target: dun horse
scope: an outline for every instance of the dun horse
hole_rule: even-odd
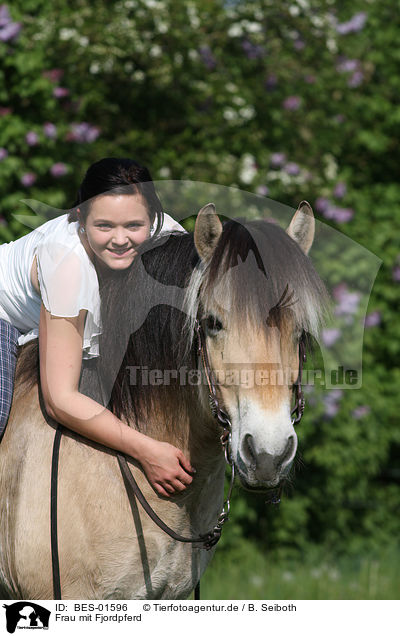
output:
[[[198,213],[194,234],[176,233],[150,241],[129,270],[102,285],[104,338],[98,365],[87,363],[82,372],[81,391],[108,405],[118,416],[145,433],[180,447],[197,470],[193,482],[185,491],[168,500],[155,494],[139,465],[128,457],[129,467],[143,493],[159,517],[181,535],[200,536],[215,526],[223,501],[225,459],[221,447],[221,428],[211,412],[202,358],[197,355],[196,318],[203,327],[210,371],[214,371],[218,399],[231,421],[230,453],[243,486],[251,491],[276,489],[287,476],[298,446],[290,411],[293,389],[299,370],[299,341],[304,331],[316,335],[328,302],[325,289],[307,255],[314,238],[314,217],[308,203],[301,203],[286,232],[273,223],[262,221],[221,223],[211,203]],[[187,599],[204,571],[214,551],[179,542],[163,532],[127,494],[115,453],[65,430],[60,447],[58,495],[58,540],[62,599]],[[45,415],[38,390],[37,345],[28,342],[20,352],[13,405],[7,429],[0,446],[0,592],[2,599],[47,599],[53,597],[50,539],[50,468],[56,423]],[[282,379],[272,382],[272,374]]]

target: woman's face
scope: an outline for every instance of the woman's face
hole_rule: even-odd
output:
[[[150,236],[150,221],[145,201],[140,194],[121,195],[103,195],[94,200],[84,226],[85,232],[79,235],[90,256],[95,256],[99,265],[103,265],[114,270],[123,270],[130,266],[136,255],[136,247]]]

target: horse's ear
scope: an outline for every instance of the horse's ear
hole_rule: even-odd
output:
[[[307,201],[302,201],[299,205],[297,210],[293,217],[289,226],[286,231],[290,237],[298,243],[304,253],[308,254],[314,240],[315,228],[315,221],[312,208]]]
[[[195,225],[194,234],[194,241],[196,249],[200,257],[204,261],[209,260],[214,250],[222,232],[222,225],[220,220],[216,213],[215,206],[212,202],[202,207],[198,214]]]

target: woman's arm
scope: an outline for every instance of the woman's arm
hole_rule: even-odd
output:
[[[150,482],[158,493],[167,496],[171,493],[182,490],[193,480],[190,473],[194,472],[189,462],[180,450],[169,444],[155,440],[129,427],[107,409],[92,399],[79,392],[79,380],[81,371],[83,334],[86,311],[82,310],[76,318],[60,318],[52,316],[42,304],[40,317],[39,334],[40,369],[41,387],[46,410],[52,418],[85,437],[131,456],[141,463]]]

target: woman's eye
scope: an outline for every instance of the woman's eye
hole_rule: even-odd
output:
[[[210,315],[205,319],[205,324],[207,332],[211,335],[215,335],[223,329],[223,326],[221,322],[216,316]]]

